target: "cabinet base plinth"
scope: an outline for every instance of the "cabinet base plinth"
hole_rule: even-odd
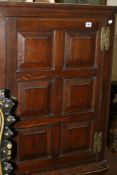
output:
[[[31,173],[31,175],[104,175],[109,168],[109,166],[108,161],[104,160],[104,161],[97,162],[90,164],[72,167],[59,169],[50,171],[42,172],[35,173]],[[18,175],[20,175],[19,173]]]

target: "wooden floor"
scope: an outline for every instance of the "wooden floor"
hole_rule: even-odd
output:
[[[113,153],[108,150],[107,151],[107,158],[109,161],[110,167],[106,174],[104,175],[117,175],[117,154],[115,154]]]

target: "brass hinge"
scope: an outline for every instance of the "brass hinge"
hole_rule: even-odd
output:
[[[110,27],[108,27],[106,28],[105,39],[105,50],[108,50],[110,45]]]
[[[94,146],[93,150],[94,154],[97,153],[101,152],[102,146],[103,132],[96,132],[94,135]]]
[[[110,43],[110,27],[109,26],[105,27],[104,26],[101,28],[100,41],[100,47],[101,51],[107,50],[106,51],[110,50],[109,49]]]

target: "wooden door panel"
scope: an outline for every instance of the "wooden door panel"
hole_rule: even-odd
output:
[[[95,107],[94,101],[95,101],[94,97],[95,91],[95,78],[85,78],[83,79],[64,79],[63,92],[63,111],[66,112],[70,112],[74,113],[75,112],[79,112],[83,111],[84,112],[94,110],[94,105]]]
[[[53,32],[18,32],[18,68],[33,68],[33,67],[42,69],[47,68],[52,68],[53,58]]]
[[[54,67],[58,67],[60,66],[55,64],[62,63],[57,60],[56,60],[58,55],[57,52],[61,52],[60,46],[64,48],[64,53],[60,54],[62,55],[60,56],[65,58],[58,58],[59,60],[63,60],[65,63],[64,67],[76,67],[81,66],[85,67],[90,66],[94,66],[95,62],[95,55],[94,55],[96,47],[95,44],[96,43],[97,31],[99,27],[99,21],[95,19],[91,18],[87,19],[83,18],[78,19],[59,19],[59,23],[58,24],[58,19],[54,18],[54,19],[43,18],[45,19],[37,18],[29,18],[31,19],[25,18],[17,18],[16,25],[17,25],[18,33],[17,32],[18,38],[18,66],[27,68],[29,67],[33,67],[44,68],[52,67],[52,62]],[[87,20],[91,22],[91,27],[86,27]],[[62,34],[58,34],[61,30]],[[58,42],[60,38],[62,42]],[[63,43],[65,39],[65,43],[63,45]],[[48,28],[47,26],[48,23]]]
[[[49,127],[29,128],[31,129],[19,129],[18,132],[18,149],[17,160],[20,161],[26,161],[33,160],[38,158],[39,159],[43,158],[48,159],[48,157],[51,157],[51,127],[47,126]],[[23,152],[22,150],[23,148]]]
[[[18,84],[18,93],[19,105],[20,103],[18,110],[18,115],[22,116],[33,116],[33,118],[36,114],[38,117],[41,116],[45,115],[47,116],[51,115],[52,111],[51,112],[52,106],[52,99],[53,97],[52,92],[53,82],[55,81],[49,80],[51,81],[45,80],[47,81],[38,81],[20,82]]]
[[[54,168],[66,167],[66,166],[79,163],[82,161],[84,162],[88,160],[88,159],[93,160],[94,157],[92,153],[92,147],[93,125],[93,121],[74,122],[70,121],[72,122],[63,123],[59,125],[52,125],[36,127],[32,128],[22,129],[18,129],[18,134],[19,132],[17,139],[18,146],[17,165],[18,165],[17,174],[23,174],[23,172],[27,172],[31,174],[34,172],[39,172],[46,169],[50,170]],[[57,150],[60,150],[59,154],[57,155]],[[78,141],[75,143],[76,139]],[[56,131],[59,130],[59,132]],[[86,134],[88,133],[89,135]],[[61,142],[60,140],[61,137]],[[27,147],[28,144],[28,149]],[[31,168],[34,167],[36,168]]]
[[[61,139],[61,146],[62,144],[61,150],[61,154],[73,154],[75,152],[76,155],[82,151],[86,152],[85,151],[89,152],[92,151],[92,144],[93,144],[92,140],[94,129],[94,125],[93,121],[84,121],[82,122],[72,122],[66,123],[61,125],[61,134],[62,132]]]
[[[100,87],[97,88],[100,78],[99,70],[100,66],[98,61],[99,57],[97,43],[99,40],[99,21],[93,18],[82,18],[78,19],[74,18],[60,18],[62,19],[54,18],[24,18],[8,18],[8,31],[7,39],[8,49],[7,54],[9,55],[7,71],[8,79],[7,84],[13,95],[17,97],[19,104],[17,113],[20,119],[19,124],[16,125],[16,129],[18,134],[16,140],[18,145],[17,150],[17,173],[22,174],[25,172],[31,173],[40,171],[46,168],[56,168],[70,165],[74,162],[76,163],[81,161],[81,156],[85,163],[88,159],[93,160],[95,156],[92,152],[93,142],[93,134],[97,128],[95,122],[97,121],[98,113],[98,103],[100,99]],[[92,27],[86,27],[87,20],[91,22]],[[22,149],[28,143],[28,149]],[[15,45],[10,41],[15,41],[16,45]],[[36,168],[33,170],[31,165]]]
[[[95,66],[95,61],[96,41],[96,32],[94,32],[88,31],[90,32],[83,31],[85,32],[68,31],[69,32],[65,32],[65,53],[64,51],[65,67],[68,68],[85,67],[90,67]]]

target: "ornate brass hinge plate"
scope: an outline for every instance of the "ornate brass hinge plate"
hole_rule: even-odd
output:
[[[100,40],[100,47],[101,51],[105,51],[104,50],[108,51],[109,50],[110,42],[110,27],[108,26],[109,27],[104,27],[104,25],[101,29]]]
[[[105,28],[104,25],[101,29],[100,40],[100,46],[102,52],[105,48],[105,35],[106,31],[105,33]]]
[[[110,45],[110,27],[108,27],[106,28],[105,39],[105,50],[108,50]]]
[[[11,163],[9,163],[10,158],[11,160],[12,148],[12,144],[10,140],[9,140],[13,135],[13,133],[9,127],[14,121],[15,123],[15,119],[13,115],[12,117],[12,110],[15,105],[14,100],[12,98],[8,97],[6,97],[5,92],[5,90],[0,90],[0,175],[9,175],[9,174],[12,170],[13,169]]]
[[[97,153],[101,152],[102,146],[102,144],[103,132],[96,132],[94,135],[94,146],[93,150],[94,154]]]

